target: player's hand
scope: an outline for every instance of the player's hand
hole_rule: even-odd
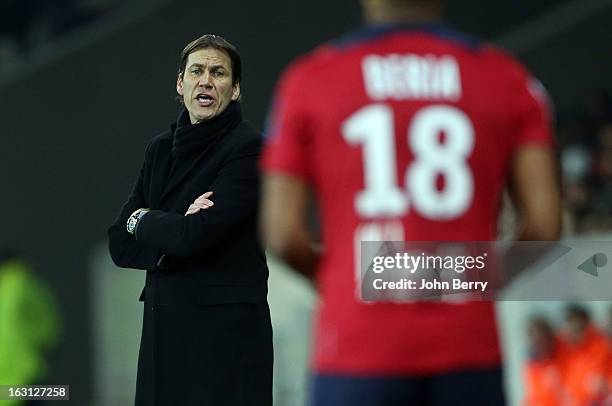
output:
[[[209,208],[213,206],[215,203],[208,199],[213,194],[212,190],[203,194],[196,199],[189,207],[185,214],[185,216],[199,212],[200,210],[204,210]]]

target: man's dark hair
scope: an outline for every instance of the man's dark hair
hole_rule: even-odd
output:
[[[572,318],[573,319],[578,319],[584,322],[590,322],[590,317],[589,313],[586,308],[578,304],[571,304],[566,307],[565,312],[566,319]]]
[[[184,74],[187,62],[188,56],[192,53],[202,49],[212,48],[226,52],[230,56],[232,75],[232,84],[234,85],[241,82],[242,74],[242,67],[241,58],[236,47],[220,36],[212,34],[206,34],[188,43],[181,53],[178,74],[181,78]]]

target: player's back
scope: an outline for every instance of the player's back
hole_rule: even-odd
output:
[[[312,176],[324,206],[326,233],[346,232],[362,221],[402,219],[403,237],[410,240],[495,240],[500,197],[505,185],[512,153],[517,143],[521,99],[519,86],[526,86],[528,79],[518,64],[497,50],[449,30],[431,27],[427,29],[394,28],[361,33],[321,48],[303,62],[303,79],[310,83],[307,93],[301,94],[313,118],[309,123],[312,139],[308,151],[312,163]],[[338,240],[329,236],[330,244]]]
[[[519,64],[493,48],[439,25],[368,28],[320,48],[295,64],[282,80],[280,116],[292,117],[290,122],[278,116],[271,134],[279,133],[278,145],[271,147],[286,152],[286,167],[291,173],[291,157],[301,161],[301,173],[315,188],[320,207],[325,253],[319,271],[319,286],[323,298],[316,334],[316,365],[320,371],[427,373],[477,366],[499,365],[500,360],[492,303],[476,302],[458,305],[434,303],[402,304],[364,304],[355,296],[360,241],[377,240],[447,241],[452,240],[494,240],[501,197],[507,181],[513,152],[522,142],[550,143],[550,135],[541,123],[546,112],[534,97],[538,89]]]

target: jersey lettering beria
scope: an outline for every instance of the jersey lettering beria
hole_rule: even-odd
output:
[[[315,367],[319,372],[424,374],[457,370],[468,367],[499,365],[500,356],[492,302],[444,303],[363,303],[356,294],[360,241],[495,241],[501,196],[505,188],[513,153],[526,144],[536,144],[551,148],[550,114],[544,90],[518,62],[500,51],[442,26],[396,26],[366,29],[325,45],[290,65],[279,82],[267,132],[267,145],[262,164],[265,171],[289,174],[307,182],[315,192],[321,212],[323,245],[327,247],[317,275],[322,299],[315,328]]]

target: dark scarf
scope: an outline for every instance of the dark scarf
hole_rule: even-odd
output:
[[[175,160],[181,160],[190,155],[201,152],[213,144],[225,134],[235,128],[242,120],[240,104],[238,102],[232,101],[222,113],[213,119],[195,124],[191,124],[188,111],[184,108],[179,115],[173,133],[173,140],[172,155]]]

